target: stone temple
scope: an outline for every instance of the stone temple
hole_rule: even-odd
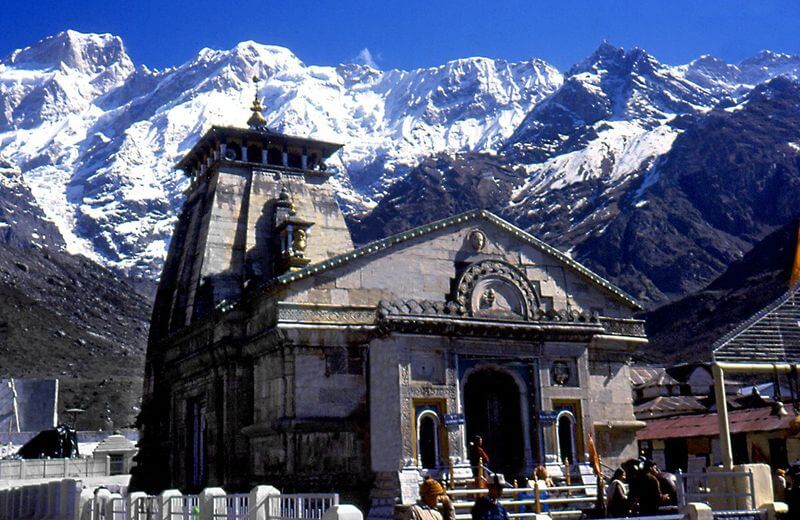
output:
[[[530,475],[537,463],[586,460],[588,435],[592,433],[604,462],[612,466],[637,454],[635,431],[644,424],[634,420],[627,362],[631,352],[646,343],[643,322],[632,317],[640,307],[629,296],[566,255],[490,213],[476,209],[355,248],[325,169],[325,162],[341,145],[277,133],[265,128],[257,102],[248,128],[212,127],[177,165],[192,179],[172,240],[156,297],[147,356],[139,462],[133,486],[155,489],[222,486],[231,491],[264,482],[286,490],[325,490],[372,498],[400,496],[403,476],[411,472],[468,472],[468,439],[482,434],[491,469],[511,479]]]

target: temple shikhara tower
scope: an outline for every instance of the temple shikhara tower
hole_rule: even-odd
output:
[[[646,343],[643,322],[632,318],[639,305],[619,289],[559,251],[486,211],[470,211],[355,248],[324,164],[342,145],[273,132],[266,127],[257,98],[247,128],[212,127],[177,165],[191,180],[161,278],[152,318],[141,423],[142,441],[135,487],[194,490],[213,485],[235,491],[262,482],[286,490],[327,490],[359,496],[376,510],[402,496],[402,481],[415,472],[469,473],[468,440],[481,434],[493,471],[504,473],[507,480],[530,475],[536,464],[585,460],[589,433],[593,434],[605,463],[612,466],[637,455],[635,431],[644,424],[634,420],[627,362],[631,352]]]

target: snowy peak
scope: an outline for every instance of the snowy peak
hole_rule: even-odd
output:
[[[31,46],[14,52],[3,63],[20,68],[43,69],[58,69],[63,65],[86,74],[95,75],[115,65],[119,65],[124,69],[128,70],[133,68],[132,62],[126,52],[121,38],[108,34],[86,34],[68,30],[46,38]]]
[[[636,48],[627,51],[604,41],[589,57],[570,69],[562,86],[533,109],[506,143],[506,149],[523,163],[540,163],[558,155],[584,148],[610,126],[606,123],[616,121],[630,123],[644,131],[651,130],[666,123],[679,114],[701,112],[709,109],[719,100],[712,93],[686,79],[684,75],[661,63],[642,49]],[[630,137],[630,127],[626,127],[624,134]]]
[[[800,80],[800,56],[767,51],[763,51],[758,54],[742,61],[737,65],[729,64],[718,58],[708,55],[703,56],[683,66],[676,67],[675,70],[682,72],[687,79],[716,93],[723,93],[738,97],[745,93],[754,86],[780,76],[786,77],[795,81]]]
[[[784,76],[796,81],[800,79],[800,56],[780,53],[776,53],[771,51],[762,51],[757,55],[742,61],[738,66],[741,72],[739,81],[752,86],[778,76]]]

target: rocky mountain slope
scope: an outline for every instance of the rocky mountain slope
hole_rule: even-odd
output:
[[[723,274],[702,290],[645,314],[650,342],[647,351],[643,353],[645,359],[658,359],[660,363],[703,361],[709,360],[711,356],[710,345],[784,293],[787,289],[796,250],[799,220],[793,220],[761,240],[744,256],[730,265]]]
[[[601,131],[582,148],[530,166],[519,163],[522,152],[510,149],[507,154],[486,157],[475,170],[479,179],[496,179],[504,169],[517,172],[511,180],[496,185],[506,189],[490,191],[476,202],[476,182],[441,183],[440,190],[419,190],[425,183],[418,179],[435,177],[429,162],[410,174],[403,182],[396,184],[370,214],[354,217],[357,238],[373,239],[381,228],[391,231],[420,224],[450,208],[477,205],[490,209],[573,255],[651,306],[701,289],[747,251],[753,244],[798,214],[794,201],[800,194],[800,84],[782,76],[754,88],[737,100],[724,98],[711,108],[674,116],[650,131],[650,113],[639,120],[600,122]],[[616,139],[617,147],[607,146],[604,135],[622,124],[643,133],[631,141]],[[440,176],[445,176],[461,158],[436,160],[441,167]],[[659,149],[648,137],[670,135],[668,146]],[[546,187],[542,173],[553,165],[563,176],[551,176]],[[558,92],[537,107],[550,103]],[[415,211],[406,211],[410,203]]]
[[[64,243],[55,225],[47,220],[39,208],[31,204],[32,197],[19,170],[6,162],[0,165],[0,375],[23,378],[28,377],[60,378],[60,410],[79,406],[87,411],[79,419],[80,428],[107,428],[132,425],[138,410],[150,307],[148,299],[114,273],[83,257],[68,254],[62,250]]]

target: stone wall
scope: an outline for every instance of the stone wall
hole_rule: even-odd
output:
[[[633,311],[585,277],[577,273],[554,257],[522,242],[511,234],[487,221],[473,221],[435,231],[403,242],[390,249],[353,260],[342,266],[293,283],[286,297],[287,301],[347,305],[376,305],[381,300],[410,299],[444,301],[449,293],[461,267],[480,260],[499,259],[517,266],[527,275],[541,296],[543,310],[566,309],[568,295],[571,307],[581,311],[597,312],[606,317],[631,317]],[[469,243],[467,236],[474,229],[481,229],[488,239],[483,251],[476,252]]]

